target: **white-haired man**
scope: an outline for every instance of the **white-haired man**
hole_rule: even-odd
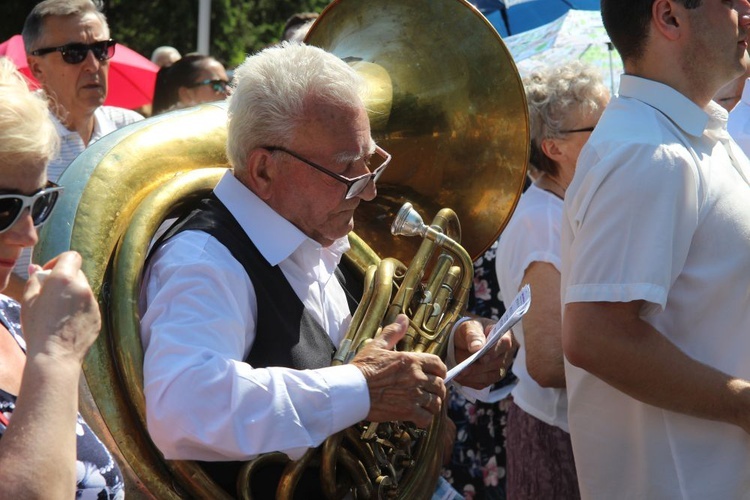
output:
[[[319,48],[285,42],[248,58],[235,72],[236,87],[229,100],[228,155],[233,166],[201,206],[167,233],[166,241],[153,254],[144,280],[142,330],[147,421],[151,437],[167,458],[201,460],[211,475],[231,493],[235,493],[237,468],[226,462],[247,460],[266,452],[281,451],[294,458],[323,442],[327,437],[362,420],[379,421],[412,421],[424,428],[439,411],[446,394],[444,363],[434,355],[400,352],[391,350],[405,332],[406,316],[389,325],[348,364],[331,367],[331,360],[350,323],[352,310],[361,294],[338,262],[349,246],[347,237],[358,205],[375,197],[377,180],[391,157],[372,140],[368,116],[361,96],[362,80],[345,62]],[[463,381],[478,388],[495,381],[509,361],[510,337],[506,337],[496,351],[479,361]],[[457,359],[480,348],[486,338],[479,322],[466,321],[455,334]],[[255,498],[272,498],[281,469],[257,475],[252,485]],[[318,482],[302,487],[312,499]]]

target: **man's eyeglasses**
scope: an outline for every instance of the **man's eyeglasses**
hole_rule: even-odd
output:
[[[227,93],[227,90],[229,83],[228,81],[219,79],[207,79],[202,81],[191,84],[189,88],[199,87],[205,85],[210,85],[213,91],[219,93]]]
[[[31,52],[32,56],[42,56],[54,52],[60,52],[62,56],[63,61],[69,64],[78,64],[85,60],[90,50],[93,53],[96,59],[103,62],[114,57],[116,41],[112,39],[96,42],[90,44],[78,43],[72,43],[57,47],[51,47],[38,49]]]
[[[371,172],[354,178],[348,178],[332,172],[329,170],[306,159],[294,152],[282,147],[264,147],[262,148],[272,152],[277,151],[283,152],[348,186],[345,198],[347,200],[355,197],[362,193],[367,187],[371,181],[376,182],[392,159],[391,155],[381,148],[376,145],[375,154],[379,157],[374,159],[380,161],[375,165],[371,164],[373,157],[368,160],[367,167]]]
[[[18,194],[0,194],[0,233],[4,232],[10,228],[18,221],[25,210],[29,207],[34,226],[37,227],[44,223],[50,215],[63,189],[64,188],[52,182],[48,182],[46,186],[42,189],[29,196]]]
[[[575,129],[561,130],[560,133],[567,134],[574,133],[589,132],[593,132],[593,131],[595,127],[591,126],[593,127],[587,127]]]

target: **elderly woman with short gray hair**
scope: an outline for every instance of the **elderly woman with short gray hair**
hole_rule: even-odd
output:
[[[520,345],[512,370],[519,380],[512,392],[513,404],[509,411],[507,426],[507,495],[514,500],[546,498],[571,499],[580,497],[567,422],[567,401],[562,346],[560,292],[560,237],[563,202],[566,189],[573,177],[578,156],[609,100],[609,92],[594,68],[575,62],[535,72],[523,80],[529,108],[531,135],[531,161],[538,171],[535,181],[523,195],[498,244],[496,268],[503,301],[509,304],[524,285],[530,284],[533,298],[529,311],[512,330]]]

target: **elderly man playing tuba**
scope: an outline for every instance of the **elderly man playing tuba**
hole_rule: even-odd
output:
[[[142,331],[145,352],[144,381],[149,434],[167,459],[199,460],[217,482],[234,495],[238,463],[275,450],[297,458],[335,433],[362,421],[410,421],[425,428],[440,411],[446,394],[446,366],[436,355],[393,351],[404,334],[408,319],[402,314],[346,365],[330,366],[334,352],[346,332],[359,296],[339,259],[349,248],[347,235],[353,228],[353,215],[360,202],[374,199],[377,180],[391,157],[373,141],[362,96],[364,82],[343,60],[316,47],[286,43],[251,56],[236,70],[234,89],[229,101],[228,155],[233,166],[199,208],[173,226],[152,256],[144,281]],[[461,382],[477,389],[495,381],[509,362],[510,338],[503,338],[498,347],[464,372]],[[461,360],[484,345],[485,334],[479,321],[466,321],[457,328],[454,337],[456,359]],[[269,479],[252,483],[255,498],[272,496],[279,478]]]

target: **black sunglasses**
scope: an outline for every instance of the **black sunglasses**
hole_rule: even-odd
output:
[[[207,79],[202,81],[194,83],[188,86],[188,88],[193,88],[198,87],[204,85],[210,85],[215,92],[220,93],[226,93],[229,82],[225,80],[217,79]]]
[[[112,39],[96,42],[90,44],[78,43],[72,43],[57,47],[51,47],[38,49],[31,52],[32,56],[42,56],[54,52],[60,52],[62,56],[63,61],[69,64],[78,64],[85,60],[89,51],[93,53],[96,59],[100,61],[105,61],[112,58],[115,52],[115,46],[117,42]]]
[[[4,232],[9,229],[19,220],[25,209],[30,208],[30,211],[34,226],[37,227],[44,223],[50,215],[63,189],[64,188],[50,181],[44,188],[31,195],[13,194],[0,194],[0,233]]]

